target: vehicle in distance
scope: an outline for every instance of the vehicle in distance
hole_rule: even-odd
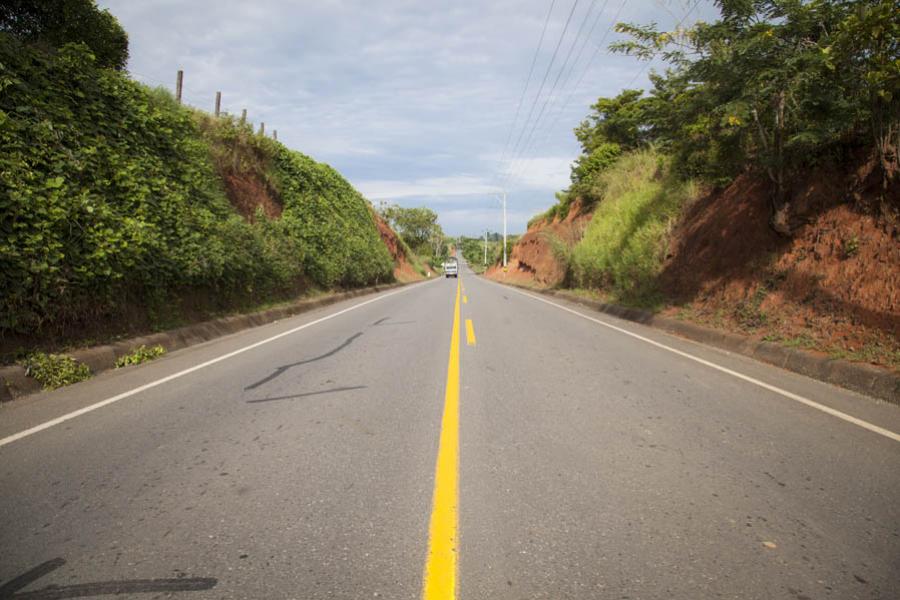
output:
[[[445,277],[458,277],[458,259],[454,257],[449,257],[443,264],[443,268]]]

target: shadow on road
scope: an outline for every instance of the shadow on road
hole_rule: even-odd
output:
[[[417,322],[413,320],[411,321],[395,321],[387,322],[391,317],[384,317],[375,322],[370,325],[373,326],[400,325],[413,324]]]
[[[340,345],[326,353],[319,356],[294,363],[277,367],[275,371],[265,378],[244,388],[245,391],[254,389],[278,377],[291,368],[318,361],[334,355],[348,346],[357,338],[363,335],[363,332],[358,332],[346,340]]]
[[[217,585],[218,580],[214,578],[188,578],[142,579],[98,582],[60,586],[51,585],[36,591],[24,592],[19,591],[64,565],[66,561],[60,557],[45,562],[0,586],[0,600],[58,600],[94,596],[165,592],[194,591],[208,590]]]

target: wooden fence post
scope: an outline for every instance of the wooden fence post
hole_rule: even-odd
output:
[[[183,76],[183,70],[177,70],[176,89],[176,99],[177,103],[181,104],[182,100]]]

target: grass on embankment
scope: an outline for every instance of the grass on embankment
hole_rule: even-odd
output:
[[[600,200],[582,239],[571,251],[569,262],[571,285],[578,288],[600,288],[609,294],[609,301],[640,307],[656,308],[664,301],[656,283],[666,254],[667,239],[673,223],[684,207],[698,196],[698,186],[692,182],[679,180],[670,174],[663,156],[651,149],[625,155],[611,167],[597,176],[590,192]]]

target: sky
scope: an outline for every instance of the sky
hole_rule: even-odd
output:
[[[572,132],[598,97],[615,95],[624,88],[647,88],[647,72],[662,65],[608,52],[607,45],[622,37],[611,29],[614,22],[657,23],[663,30],[717,17],[712,0],[206,0],[99,0],[122,22],[130,37],[129,71],[135,79],[174,90],[177,70],[184,70],[184,102],[212,111],[216,91],[222,91],[222,110],[238,115],[246,107],[250,121],[276,131],[281,142],[339,170],[368,200],[435,209],[446,234],[478,236],[485,230],[502,231],[502,214],[496,193],[506,190],[509,233],[524,232],[528,219],[553,205],[555,193],[569,185],[570,166],[580,150]]]

